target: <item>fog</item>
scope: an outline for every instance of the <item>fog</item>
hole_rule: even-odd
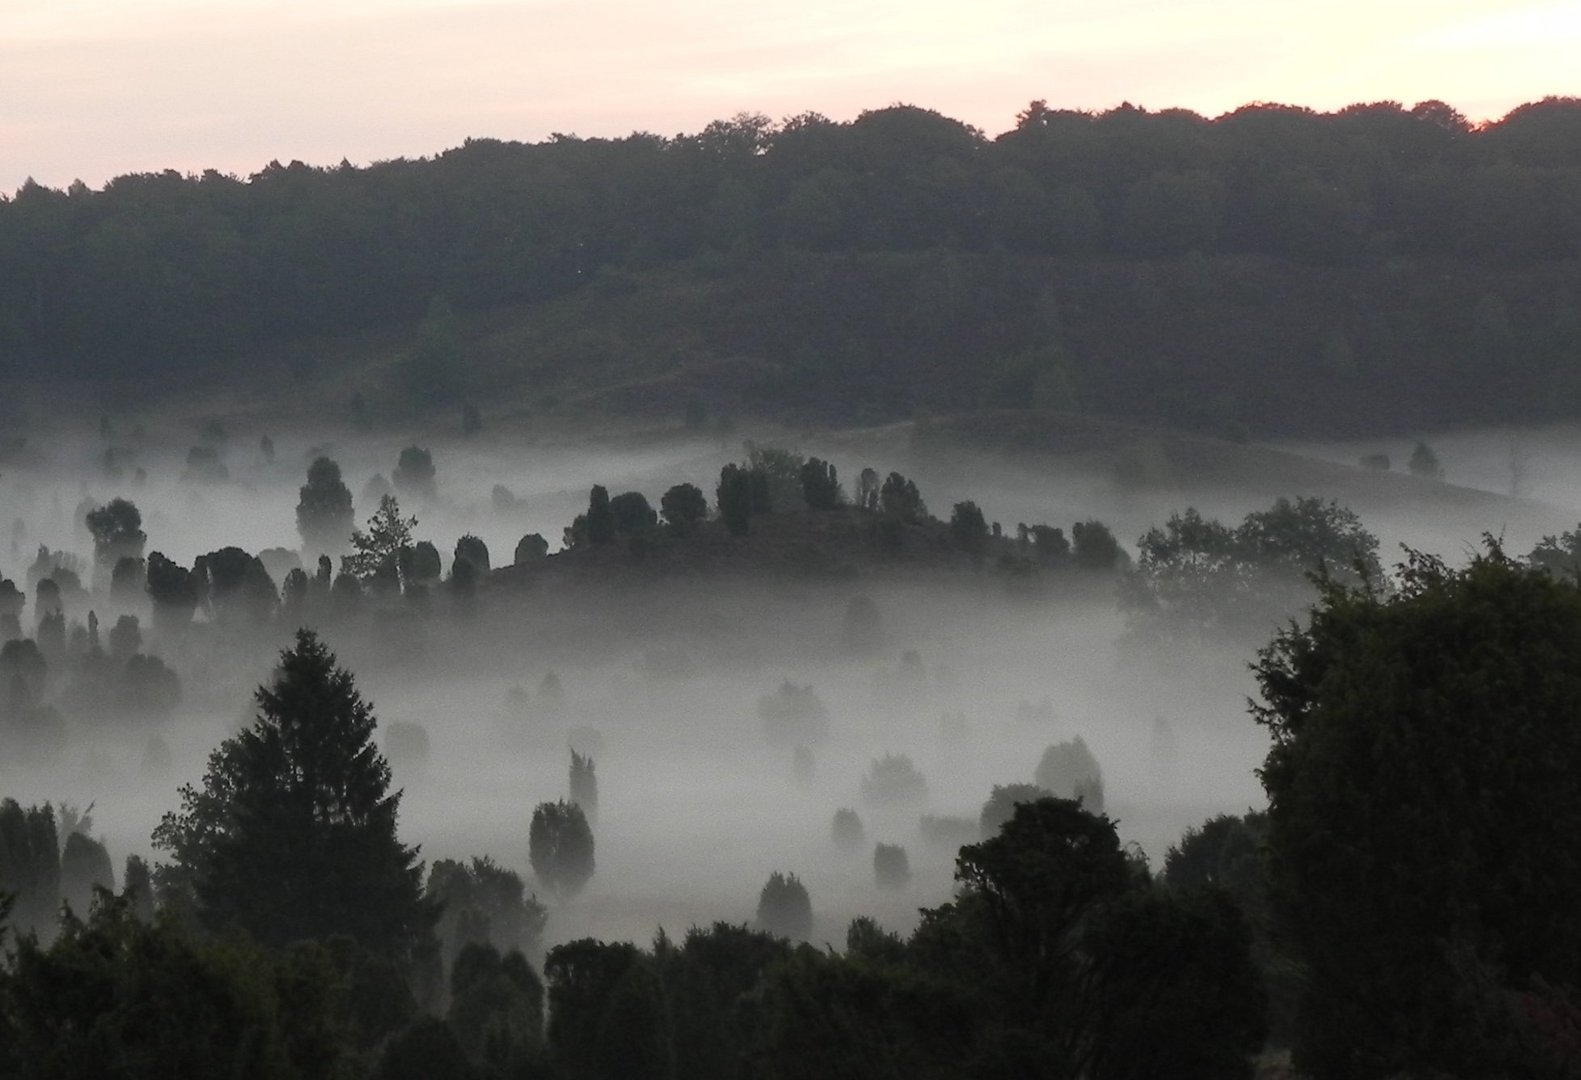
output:
[[[813,897],[815,941],[842,942],[847,921],[863,913],[900,932],[951,894],[955,844],[923,836],[922,814],[975,821],[994,784],[1029,783],[1045,747],[1080,735],[1102,766],[1106,810],[1157,870],[1169,845],[1208,816],[1264,803],[1255,775],[1267,742],[1248,714],[1250,647],[1203,645],[1175,657],[1127,648],[1113,583],[1025,592],[990,572],[865,569],[847,576],[620,574],[590,578],[494,576],[472,621],[443,614],[322,627],[325,639],[374,705],[385,736],[395,722],[422,725],[429,754],[391,754],[396,784],[404,788],[400,834],[429,860],[488,854],[535,886],[527,857],[527,827],[536,803],[566,797],[570,747],[595,757],[599,788],[596,876],[579,896],[550,903],[546,945],[588,935],[639,941],[715,920],[751,921],[761,885],[774,869],[797,873]],[[1187,505],[1231,522],[1283,495],[1324,495],[1357,509],[1393,563],[1402,541],[1459,560],[1487,529],[1522,554],[1543,534],[1574,527],[1581,498],[1581,429],[1432,436],[1448,481],[1439,485],[1402,475],[1414,439],[1235,451],[1233,467],[1174,466],[1121,483],[1110,460],[917,445],[905,428],[819,437],[778,430],[701,436],[672,432],[402,438],[341,433],[330,439],[239,425],[210,435],[229,477],[184,480],[192,431],[32,436],[0,463],[0,518],[10,535],[0,574],[22,585],[39,544],[77,554],[89,585],[93,549],[77,508],[124,495],[141,508],[148,547],[184,564],[221,547],[298,549],[294,510],[309,460],[324,453],[339,461],[361,522],[377,502],[363,493],[376,474],[388,479],[405,444],[433,450],[438,498],[402,502],[448,565],[457,537],[470,532],[487,542],[495,568],[507,566],[522,535],[540,532],[555,551],[593,483],[649,497],[687,480],[712,496],[721,465],[742,458],[744,437],[832,459],[849,487],[862,466],[906,472],[938,517],[969,498],[1013,534],[1016,523],[1104,520],[1125,545]],[[148,835],[185,783],[199,783],[210,750],[251,718],[251,698],[295,628],[193,625],[180,639],[155,635],[144,612],[144,644],[180,675],[183,699],[171,717],[88,721],[66,711],[67,749],[44,763],[0,751],[0,796],[88,805],[118,867],[128,854],[151,855]],[[828,735],[798,775],[792,745],[771,738],[758,704],[787,681],[812,688],[828,712]],[[906,754],[926,780],[926,799],[884,805],[864,798],[862,782],[874,760]],[[873,876],[874,843],[904,845],[913,875],[904,889],[880,890]],[[857,596],[873,600],[883,624],[864,655],[846,635],[847,608]],[[831,818],[844,806],[862,816],[866,842],[846,851],[830,840]],[[107,629],[116,611],[104,596],[67,605],[68,622],[83,621],[92,605]],[[1394,461],[1386,475],[1353,467],[1359,455],[1383,451]],[[36,615],[31,588],[21,624],[30,633]],[[106,474],[104,452],[113,445],[119,480]],[[515,503],[496,506],[494,486],[509,488]],[[543,689],[552,672],[562,694]]]

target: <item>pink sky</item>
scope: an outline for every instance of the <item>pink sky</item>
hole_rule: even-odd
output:
[[[51,186],[164,168],[252,173],[272,159],[323,164],[433,154],[474,135],[535,141],[557,131],[590,136],[695,131],[712,119],[752,110],[778,117],[814,109],[839,120],[898,101],[929,107],[997,133],[1034,97],[1061,107],[1104,109],[1126,100],[1151,108],[1182,106],[1212,115],[1256,99],[1332,109],[1355,101],[1444,99],[1474,118],[1497,117],[1524,100],[1581,92],[1581,4],[1576,1],[1398,0],[1293,4],[1264,0],[803,0],[799,3],[686,0],[0,0],[0,192],[12,191],[30,176]]]

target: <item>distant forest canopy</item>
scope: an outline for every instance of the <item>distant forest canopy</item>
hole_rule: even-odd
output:
[[[30,183],[0,202],[0,375],[146,378],[219,372],[239,352],[392,324],[416,324],[440,297],[465,339],[476,314],[506,305],[522,308],[520,357],[477,370],[467,349],[411,341],[446,360],[450,377],[412,381],[410,407],[496,392],[502,377],[553,399],[690,365],[747,362],[756,373],[724,407],[827,420],[881,420],[965,408],[1039,405],[1234,434],[1355,431],[1581,414],[1581,98],[1546,98],[1479,126],[1441,102],[1360,104],[1332,113],[1256,103],[1211,120],[1183,110],[1056,111],[1036,101],[998,138],[926,109],[894,105],[841,124],[811,113],[781,122],[746,113],[688,135],[587,139],[558,135],[536,145],[478,138],[434,158],[328,168],[272,163],[254,176],[139,174],[61,192]],[[537,313],[570,304],[584,327],[618,323],[621,333],[589,338]]]

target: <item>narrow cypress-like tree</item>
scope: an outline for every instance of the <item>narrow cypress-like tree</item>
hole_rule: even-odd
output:
[[[615,520],[610,504],[610,500],[607,489],[602,485],[594,485],[591,490],[588,510],[586,516],[586,535],[589,542],[596,545],[607,544],[615,538]]]
[[[589,821],[596,820],[598,804],[598,790],[594,759],[589,755],[585,756],[572,749],[569,777],[570,801],[580,807]]]

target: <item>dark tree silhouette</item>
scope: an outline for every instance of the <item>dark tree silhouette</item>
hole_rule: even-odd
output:
[[[1081,737],[1048,746],[1034,771],[1034,782],[1048,794],[1080,801],[1085,809],[1094,813],[1102,813],[1104,809],[1103,781],[1101,767]]]
[[[142,528],[141,514],[135,504],[123,498],[117,498],[100,508],[90,511],[86,516],[86,525],[93,539],[96,565],[112,570],[121,558],[140,560],[143,556],[147,537]]]
[[[401,552],[413,546],[411,532],[418,522],[415,517],[402,517],[398,501],[394,495],[386,495],[381,500],[378,508],[368,521],[366,530],[354,529],[349,537],[355,552],[341,559],[341,572],[367,580],[379,575],[398,576]]]
[[[702,490],[690,483],[680,483],[671,487],[662,495],[660,514],[673,531],[682,535],[689,533],[697,523],[706,518],[708,510],[707,500]]]
[[[516,546],[513,557],[513,564],[517,566],[528,565],[543,559],[548,555],[548,542],[541,534],[531,533],[523,536]]]
[[[746,535],[754,508],[753,483],[751,471],[735,464],[727,464],[722,469],[716,491],[716,500],[720,516],[731,535],[738,536]]]
[[[252,725],[214,750],[201,787],[183,786],[180,812],[167,813],[154,833],[155,846],[171,855],[165,886],[188,889],[203,923],[216,929],[237,925],[262,942],[278,944],[345,934],[369,950],[400,960],[409,960],[429,932],[435,915],[421,899],[421,869],[414,850],[401,844],[395,832],[400,793],[390,791],[390,769],[374,743],[377,720],[348,673],[312,630],[300,630],[292,648],[283,652],[275,678],[256,692],[258,711]]]
[[[487,576],[490,571],[490,558],[487,546],[478,536],[467,534],[458,539],[454,553],[454,561],[469,561],[480,576]]]
[[[340,466],[329,457],[321,456],[313,461],[308,470],[307,484],[300,489],[296,514],[298,531],[309,551],[338,552],[349,542],[354,525],[354,518],[351,492],[342,480]]]
[[[813,919],[809,893],[794,873],[787,875],[775,870],[769,877],[760,893],[757,909],[757,926],[766,932],[796,940],[805,940],[811,932]]]
[[[875,846],[873,862],[875,881],[880,888],[890,890],[902,889],[910,882],[911,874],[908,855],[903,846],[880,843]]]
[[[853,849],[862,845],[865,839],[865,830],[860,817],[854,809],[840,808],[834,815],[831,826],[831,837],[836,845],[846,849]]]
[[[198,583],[191,572],[168,559],[161,552],[152,552],[147,562],[146,588],[153,605],[153,621],[155,630],[162,633],[179,631],[190,623],[199,599]]]
[[[989,529],[981,511],[973,501],[965,501],[954,505],[950,525],[951,538],[955,545],[980,561],[986,550],[989,539]]]
[[[590,491],[589,506],[585,516],[586,541],[594,545],[602,545],[611,542],[615,538],[616,526],[607,489],[601,485],[594,485]]]
[[[639,492],[625,492],[611,498],[610,509],[617,534],[629,536],[640,534],[656,526],[657,522],[657,515],[646,498]]]
[[[916,523],[928,517],[928,511],[915,483],[896,472],[891,472],[882,485],[879,492],[879,506],[887,515],[909,524]]]
[[[564,897],[573,896],[583,888],[593,875],[595,868],[594,837],[585,814],[578,804],[562,801],[540,803],[534,811],[529,832],[529,859],[535,874],[550,890]]]
[[[430,451],[416,446],[408,446],[401,451],[397,465],[391,476],[391,481],[397,491],[430,502],[437,498],[436,472]]]
[[[23,809],[13,798],[0,799],[0,892],[12,901],[11,915],[0,923],[6,930],[18,934],[35,933],[46,940],[53,935],[60,901],[61,879],[60,849],[54,812],[48,804]]]
[[[60,864],[62,901],[70,906],[74,915],[79,918],[87,917],[95,898],[95,889],[114,891],[115,885],[112,861],[103,843],[78,830],[69,832],[62,851]]]
[[[837,477],[837,473],[834,464],[815,458],[811,458],[802,464],[799,473],[803,497],[809,509],[824,511],[836,509],[845,502],[845,495]]]
[[[598,809],[598,787],[594,760],[590,755],[585,756],[572,749],[570,762],[569,779],[570,801],[582,809],[590,822],[596,822]]]
[[[1581,586],[1508,558],[1492,541],[1461,571],[1413,552],[1393,591],[1327,585],[1310,617],[1284,631],[1261,653],[1256,669],[1262,700],[1254,712],[1274,740],[1260,775],[1270,797],[1268,820],[1272,901],[1305,967],[1297,1024],[1296,1059],[1313,1076],[1452,1073],[1462,1075],[1532,1075],[1520,1046],[1554,1042],[1531,1029],[1541,1014],[1574,1015],[1548,988],[1581,986],[1581,927],[1566,913],[1581,884],[1581,790],[1575,785],[1581,751]]]
[[[994,785],[980,812],[978,823],[980,838],[985,840],[997,835],[1001,828],[1013,817],[1017,806],[1049,797],[1053,793],[1035,784],[1017,783],[1006,785]]]

